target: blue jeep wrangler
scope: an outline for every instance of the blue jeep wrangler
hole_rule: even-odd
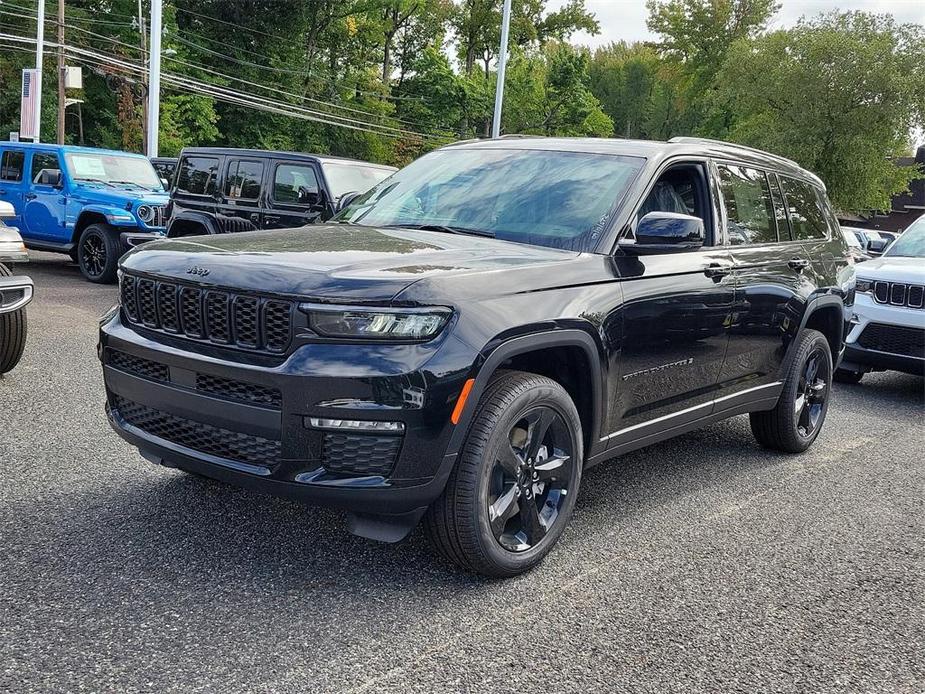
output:
[[[165,234],[164,213],[169,196],[149,160],[143,156],[121,152],[59,145],[0,142],[0,201],[11,202],[17,215],[12,223],[18,227],[28,249],[68,253],[91,282],[106,283],[115,282],[118,258],[130,247]]]

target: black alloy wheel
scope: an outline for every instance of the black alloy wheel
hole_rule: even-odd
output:
[[[541,562],[560,538],[574,510],[584,461],[582,423],[572,399],[562,385],[549,378],[535,374],[515,371],[502,371],[495,374],[480,395],[461,450],[442,495],[429,507],[424,524],[433,544],[446,558],[465,569],[494,577],[510,577],[526,572]]]
[[[830,360],[821,348],[817,347],[809,356],[805,363],[794,400],[794,410],[797,423],[797,429],[802,437],[808,438],[813,436],[821,424],[831,380],[829,369]]]
[[[750,425],[755,438],[763,447],[789,453],[799,453],[807,450],[822,430],[830,399],[833,369],[830,344],[823,334],[813,329],[805,329],[799,334],[778,400],[773,410],[750,412]]]
[[[539,544],[560,518],[560,512],[569,492],[572,469],[573,450],[570,433],[563,416],[548,406],[538,406],[528,412],[512,426],[508,434],[509,446],[502,448],[495,460],[487,490],[488,513],[493,536],[504,549],[514,552],[523,552]]]
[[[115,230],[103,224],[91,224],[84,229],[79,239],[77,249],[78,263],[82,273],[87,280],[97,283],[113,283],[116,279],[118,261],[120,253],[120,244],[118,236]]]

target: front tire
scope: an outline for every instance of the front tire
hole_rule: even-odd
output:
[[[77,252],[80,269],[85,278],[92,283],[110,284],[116,281],[118,262],[120,255],[119,239],[115,231],[109,226],[102,224],[91,224],[85,228],[79,239]]]
[[[799,335],[794,357],[777,404],[772,410],[750,413],[751,429],[756,439],[763,447],[789,453],[799,453],[807,450],[821,431],[828,408],[833,373],[831,351],[826,337],[816,330],[806,329]]]
[[[27,334],[27,323],[25,307],[12,312],[0,314],[0,374],[6,373],[13,369],[19,362],[24,351]],[[12,272],[0,263],[0,276],[11,276]]]
[[[447,559],[468,570],[492,577],[510,577],[524,572],[539,564],[557,541],[572,515],[579,487],[583,460],[582,426],[574,404],[562,386],[548,378],[533,374],[512,371],[500,373],[490,382],[478,406],[460,456],[441,497],[429,509],[424,522],[433,544]]]

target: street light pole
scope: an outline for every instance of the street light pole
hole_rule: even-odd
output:
[[[148,157],[157,157],[158,151],[159,115],[161,52],[162,14],[162,0],[151,0],[151,19],[149,49],[148,93],[146,153]]]
[[[42,74],[44,55],[44,32],[45,10],[45,0],[38,0],[37,13],[36,50],[36,66],[37,74],[34,86],[35,94],[35,136],[32,142],[40,142],[42,94]]]
[[[496,90],[492,130],[492,137],[497,139],[500,135],[501,116],[505,78],[509,32],[511,13],[511,0],[504,0],[502,20],[501,35],[496,82]]]

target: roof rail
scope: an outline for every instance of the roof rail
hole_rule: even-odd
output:
[[[667,141],[670,143],[692,143],[711,144],[732,147],[756,153],[765,156],[769,156],[799,168],[803,168],[796,162],[788,158],[756,148],[715,139],[684,136],[676,136]]]

